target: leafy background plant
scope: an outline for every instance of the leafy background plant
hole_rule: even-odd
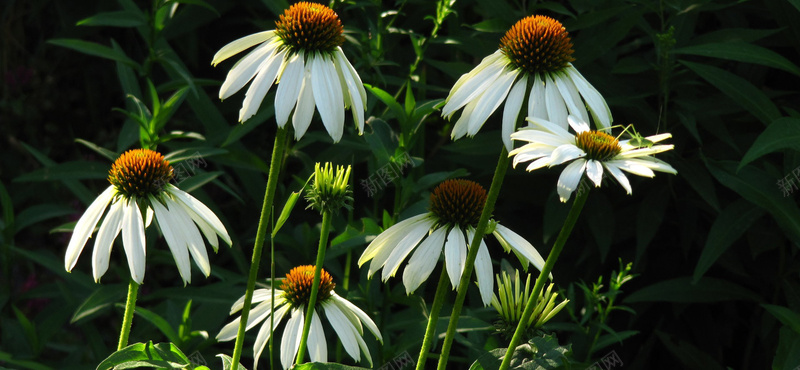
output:
[[[349,123],[343,141],[334,146],[316,121],[301,142],[291,142],[277,196],[279,205],[305,182],[317,160],[353,165],[354,210],[335,219],[325,268],[333,274],[339,293],[371,313],[385,337],[384,346],[367,337],[376,365],[409,351],[415,359],[435,285],[430,283],[408,297],[397,280],[371,280],[353,263],[371,237],[398,220],[425,211],[429,189],[445,178],[466,176],[488,187],[499,142],[499,117],[493,116],[477,137],[450,142],[452,123],[441,119],[436,108],[458,77],[496,49],[503,32],[525,15],[545,13],[561,21],[574,39],[576,66],[605,97],[618,124],[633,124],[640,133],[672,132],[675,150],[660,157],[678,169],[678,175],[633,180],[633,196],[613,184],[594,191],[554,273],[560,287],[609,275],[619,260],[632,261],[636,276],[616,296],[616,302],[636,312],[614,312],[605,324],[618,333],[637,333],[588,354],[578,321],[563,313],[554,319],[560,344],[571,343],[575,360],[590,363],[613,349],[629,368],[794,368],[800,364],[800,283],[797,260],[800,224],[796,190],[785,196],[776,183],[800,167],[799,77],[800,2],[792,0],[728,1],[576,0],[556,2],[498,0],[419,1],[346,1],[332,2],[346,29],[345,52],[369,87],[366,133],[359,137]],[[235,242],[212,257],[212,276],[182,287],[162,237],[148,230],[148,270],[131,336],[133,342],[173,342],[187,357],[195,353],[210,363],[233,346],[212,340],[243,288],[263,190],[274,131],[271,94],[258,115],[243,124],[235,122],[242,94],[218,102],[217,89],[230,65],[210,66],[211,55],[228,41],[271,27],[287,1],[9,1],[2,5],[0,126],[4,135],[0,188],[2,208],[0,269],[0,366],[37,369],[94,367],[114,351],[128,274],[119,249],[101,285],[91,281],[87,257],[69,274],[61,262],[71,226],[102,188],[112,159],[129,147],[156,146],[177,164],[198,152],[208,163],[179,183],[219,214]],[[558,170],[525,173],[520,167],[509,172],[494,215],[546,253],[569,208],[554,196]],[[469,294],[452,358],[454,368],[464,367],[504,343],[490,331],[495,312],[478,306],[477,290]],[[313,212],[297,209],[275,238],[278,277],[293,266],[312,262],[318,224]],[[406,151],[415,161],[397,181],[370,197],[359,184]],[[151,125],[158,138],[142,139],[142,123]],[[490,245],[497,267],[503,265],[499,245]],[[330,360],[350,362],[337,350]],[[588,304],[576,294],[577,309]]]

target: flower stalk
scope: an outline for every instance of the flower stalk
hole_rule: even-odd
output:
[[[133,315],[135,311],[136,302],[138,295],[139,284],[137,283],[131,278],[129,281],[128,292],[120,335],[117,350],[120,350],[127,346],[131,328]]]
[[[302,363],[304,359],[306,350],[308,337],[316,304],[320,286],[321,272],[325,257],[331,221],[331,211],[324,211],[322,215],[322,224],[320,234],[320,238],[316,260],[314,275],[309,301],[307,306],[304,324],[296,361],[298,365]]]
[[[420,352],[416,367],[416,370],[424,370],[427,357],[433,343],[435,336],[435,331],[441,310],[447,290],[447,285],[449,281],[446,268],[443,267],[436,290],[434,300],[429,315],[423,342]]]

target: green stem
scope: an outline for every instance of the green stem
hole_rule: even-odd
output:
[[[130,332],[132,324],[132,320],[135,309],[139,286],[132,278],[129,282],[127,299],[126,302],[122,326],[120,333],[119,341],[117,350],[120,350],[127,346]]]
[[[528,322],[544,285],[548,278],[575,224],[588,197],[589,191],[589,187],[584,184],[580,184],[575,200],[554,245],[547,258],[545,264],[540,273],[537,279],[532,293],[529,298],[522,316],[509,345],[499,370],[508,369],[515,350],[519,344],[526,329],[526,325],[522,324]]]
[[[286,144],[286,140],[288,129],[279,127],[276,133],[266,189],[253,250],[249,275],[241,317],[236,339],[232,360],[234,368],[239,364],[242,352],[243,341],[252,303],[252,298],[258,273],[262,250],[267,233],[268,220],[271,212],[276,188]]]
[[[273,333],[274,329],[274,325],[275,299],[275,264],[274,241],[274,237],[270,236],[270,281],[271,299],[270,306],[270,334],[269,341],[270,369],[274,369],[274,360],[273,341],[274,337]],[[272,212],[273,222],[273,228],[274,226],[274,212]]]
[[[438,364],[438,370],[445,370],[460,314],[470,282],[475,260],[479,249],[480,243],[484,235],[487,228],[489,219],[494,209],[494,206],[500,191],[508,166],[509,161],[508,152],[503,144],[489,192],[476,229],[475,234],[470,244],[468,254],[458,287],[457,295],[451,315]]]
[[[425,367],[425,363],[435,338],[435,331],[438,321],[440,312],[446,295],[449,278],[448,280],[446,269],[442,268],[434,299],[428,319],[425,335],[417,363],[416,370],[423,370]]]
[[[298,365],[302,363],[305,355],[306,345],[319,290],[322,268],[324,261],[326,252],[328,236],[331,222],[331,211],[323,211],[322,216],[322,223],[320,237],[313,281],[305,318],[301,339],[300,346],[298,350],[296,362]]]

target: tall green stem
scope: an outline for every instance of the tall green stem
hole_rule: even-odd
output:
[[[243,307],[232,359],[232,363],[234,367],[238,366],[241,356],[244,337],[252,303],[252,298],[258,273],[262,250],[267,233],[268,220],[271,212],[276,188],[286,144],[286,140],[288,129],[279,127],[276,133],[266,189],[254,245],[250,269]]]
[[[129,336],[132,324],[132,320],[135,309],[139,286],[132,278],[129,282],[128,291],[122,325],[119,340],[117,351],[127,346]]]
[[[553,247],[549,254],[543,267],[537,279],[532,293],[529,298],[522,316],[513,336],[510,343],[499,370],[508,369],[515,350],[519,344],[526,329],[525,323],[529,321],[539,296],[564,246],[566,241],[570,234],[588,197],[589,191],[589,187],[583,184],[581,184],[569,213]]]
[[[475,234],[470,244],[468,254],[458,287],[457,295],[451,315],[438,364],[438,370],[444,370],[446,366],[460,314],[470,282],[475,260],[479,249],[480,243],[486,231],[490,217],[501,188],[508,166],[509,161],[508,152],[503,144],[501,152],[487,198],[478,223]]]
[[[296,363],[300,365],[303,361],[309,332],[320,286],[321,274],[322,267],[324,262],[331,219],[331,212],[326,210],[322,215],[322,223],[314,276],[303,328],[300,345],[297,356]]]
[[[447,287],[449,280],[447,276],[447,270],[442,268],[433,303],[429,314],[428,321],[424,338],[417,363],[416,370],[424,370],[427,357],[435,337],[435,329],[437,325],[440,313],[448,287]]]

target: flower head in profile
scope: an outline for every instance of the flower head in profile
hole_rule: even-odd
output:
[[[498,287],[498,294],[492,296],[491,303],[500,316],[500,320],[495,325],[499,332],[509,339],[512,337],[522,317],[525,308],[533,289],[531,285],[531,275],[528,273],[523,287],[520,274],[517,269],[513,281],[507,272],[503,271],[502,275],[496,275]],[[538,329],[562,310],[569,300],[565,299],[558,302],[558,293],[552,291],[555,284],[550,283],[542,293],[541,291],[529,320],[525,325],[526,332]]]
[[[467,74],[462,75],[451,90],[441,114],[449,118],[459,109],[464,108],[450,135],[455,140],[467,135],[474,137],[492,113],[505,101],[502,120],[502,140],[509,152],[513,148],[510,136],[514,131],[517,119],[526,99],[526,91],[530,91],[527,97],[527,117],[546,119],[567,127],[566,119],[568,114],[574,115],[589,123],[588,107],[599,127],[609,127],[612,120],[611,113],[602,96],[577,70],[572,64],[573,46],[567,32],[561,23],[549,17],[536,15],[527,17],[519,21],[504,35],[496,52],[484,58],[479,65]]]
[[[308,351],[313,362],[326,362],[328,346],[320,317],[321,312],[325,316],[348,354],[357,362],[361,360],[361,351],[363,351],[371,365],[372,361],[366,343],[362,337],[364,333],[363,326],[367,327],[381,343],[382,337],[376,325],[365,312],[333,291],[335,285],[330,274],[323,269],[321,273],[320,286],[307,342]],[[292,366],[299,347],[304,324],[306,309],[311,293],[315,267],[312,264],[293,268],[282,282],[280,289],[275,289],[274,314],[273,322],[277,327],[285,316],[289,316],[280,344],[281,362],[285,370]],[[253,303],[258,303],[249,314],[247,325],[247,331],[263,321],[253,348],[255,355],[254,366],[257,370],[258,361],[271,335],[270,318],[272,303],[272,289],[256,289],[253,294]],[[241,316],[225,326],[215,338],[219,341],[227,341],[236,338],[241,319]],[[232,305],[231,314],[243,309],[244,296]]]
[[[68,272],[73,269],[84,247],[105,212],[105,217],[100,225],[94,244],[92,263],[94,280],[99,281],[108,268],[111,250],[114,241],[120,232],[132,279],[141,285],[144,279],[146,248],[144,231],[154,216],[172,253],[184,283],[191,282],[190,254],[200,269],[207,277],[210,273],[210,265],[201,232],[216,251],[219,245],[217,235],[230,246],[231,240],[225,228],[215,214],[200,201],[169,183],[173,176],[173,169],[160,153],[147,149],[134,149],[123,153],[114,163],[109,173],[110,186],[94,200],[76,224],[65,255],[65,267]]]
[[[528,143],[510,152],[509,156],[514,156],[513,165],[523,162],[532,161],[527,167],[526,171],[532,171],[546,166],[550,167],[570,162],[558,178],[557,191],[562,202],[566,202],[577,188],[584,173],[598,188],[601,184],[604,169],[613,176],[628,193],[633,193],[630,184],[626,176],[622,171],[645,177],[655,177],[654,171],[676,174],[676,169],[651,155],[673,149],[674,145],[652,145],[671,137],[669,133],[654,135],[635,141],[646,141],[648,145],[633,145],[631,140],[620,140],[603,131],[591,130],[588,124],[571,115],[567,120],[575,132],[575,135],[558,125],[542,119],[529,119],[533,126],[521,129],[511,135],[512,139]]]
[[[475,234],[475,229],[486,200],[486,190],[474,181],[457,179],[444,181],[434,189],[430,197],[430,212],[409,218],[387,229],[373,240],[363,253],[358,262],[360,266],[370,260],[369,271],[370,277],[382,268],[382,280],[386,281],[390,277],[394,276],[405,259],[414,252],[404,270],[403,281],[407,294],[412,293],[430,276],[444,249],[445,265],[449,278],[454,290],[459,283],[466,259],[469,245]],[[538,270],[544,266],[544,260],[534,247],[522,237],[499,223],[492,221],[493,227],[492,233],[507,252],[513,251],[525,267],[531,262]],[[486,243],[482,239],[475,262],[478,286],[484,306],[490,304],[493,287],[493,269],[491,260]]]
[[[275,117],[279,127],[285,127],[291,114],[296,140],[300,139],[309,127],[316,107],[324,125],[334,142],[338,142],[342,138],[344,123],[344,112],[347,107],[351,108],[359,133],[363,133],[366,93],[360,78],[340,47],[344,43],[343,27],[336,13],[325,5],[308,2],[299,2],[288,8],[276,23],[276,29],[247,36],[231,42],[218,51],[211,62],[215,65],[245,50],[257,45],[230,70],[219,92],[220,99],[225,99],[238,91],[251,81],[239,115],[239,121],[244,122],[255,114],[273,84],[278,84],[275,100]]]

